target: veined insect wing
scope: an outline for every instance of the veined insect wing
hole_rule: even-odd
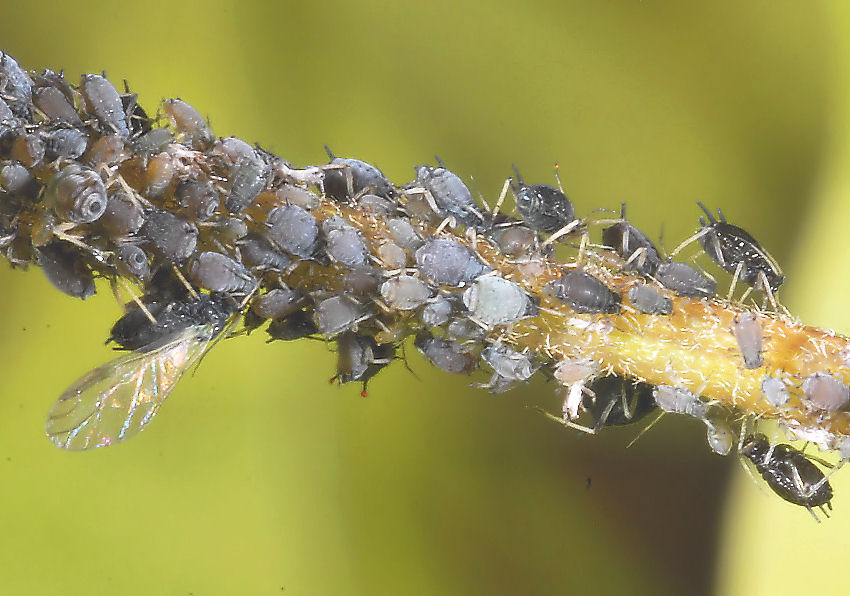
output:
[[[86,450],[109,445],[128,439],[145,429],[182,376],[205,353],[216,334],[216,326],[212,324],[189,326],[177,334],[138,351],[132,352],[110,361],[88,372],[65,391],[51,408],[46,421],[46,434],[53,444],[61,448],[74,451]]]

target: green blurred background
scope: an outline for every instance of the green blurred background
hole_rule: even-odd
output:
[[[541,380],[497,398],[469,387],[470,379],[439,374],[408,349],[414,376],[398,364],[375,379],[365,400],[356,386],[330,386],[335,357],[322,342],[265,345],[261,333],[219,344],[193,377],[184,378],[149,431],[124,446],[73,455],[53,448],[43,436],[43,418],[53,401],[77,376],[115,355],[102,342],[119,309],[107,288],[84,303],[55,292],[39,272],[1,271],[0,331],[0,593],[9,594],[399,594],[631,593],[672,594],[836,593],[850,529],[850,475],[838,476],[834,519],[816,526],[805,511],[757,490],[733,459],[710,455],[699,422],[666,419],[627,451],[633,428],[589,438],[562,430],[527,405],[558,406],[551,387]],[[846,226],[850,218],[850,6],[843,2],[643,2],[318,3],[227,2],[3,2],[0,6],[0,46],[27,68],[64,68],[68,77],[105,70],[114,83],[126,78],[151,113],[161,98],[179,96],[210,116],[215,132],[261,143],[297,164],[324,162],[322,146],[378,164],[397,183],[413,178],[413,166],[439,157],[492,198],[516,161],[527,181],[551,183],[554,163],[580,214],[628,202],[630,219],[671,248],[697,226],[697,199],[717,207],[767,245],[789,274],[783,301],[806,321],[849,332]]]

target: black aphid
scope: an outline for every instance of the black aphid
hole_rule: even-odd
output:
[[[593,393],[593,397],[586,395],[582,402],[585,409],[590,412],[593,419],[592,430],[597,431],[604,427],[627,425],[639,421],[656,408],[652,385],[640,382],[636,383],[623,377],[613,375],[595,378],[586,388]]]
[[[534,229],[541,232],[554,233],[575,220],[574,208],[569,200],[559,189],[546,185],[529,185],[525,184],[515,165],[514,170],[517,178],[516,183],[512,185],[517,211],[521,218]]]
[[[718,208],[718,221],[702,203],[698,204],[706,214],[708,222],[700,217],[702,228],[698,234],[700,244],[709,257],[727,272],[735,274],[739,268],[738,279],[749,285],[762,289],[761,286],[765,281],[772,292],[778,291],[785,278],[778,266],[751,235],[741,228],[728,223]]]
[[[267,332],[270,337],[269,341],[278,340],[291,341],[317,334],[319,331],[311,315],[306,310],[298,310],[290,314],[272,321],[267,328]]]
[[[674,291],[683,296],[713,298],[716,294],[717,281],[710,279],[694,268],[686,264],[672,261],[666,261],[657,268],[655,275],[656,280],[665,287]]]
[[[814,515],[811,508],[828,506],[831,510],[832,488],[821,470],[814,465],[802,452],[786,444],[775,445],[772,449],[768,439],[762,434],[748,435],[742,444],[741,453],[752,461],[758,471],[773,491],[782,498],[791,503],[805,507]]]
[[[565,274],[560,278],[546,285],[544,291],[565,303],[578,313],[615,313],[619,311],[620,305],[620,296],[611,290],[602,282],[593,276],[581,270],[573,270]]]
[[[625,270],[634,271],[646,276],[653,275],[662,262],[657,249],[648,236],[628,222],[625,218],[625,204],[622,204],[621,217],[620,221],[604,229],[602,233],[603,244],[611,248],[622,258],[627,262]]]

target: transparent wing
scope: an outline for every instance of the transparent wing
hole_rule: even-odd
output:
[[[213,325],[191,327],[144,352],[132,352],[111,361],[88,372],[64,392],[50,410],[46,423],[46,435],[56,446],[70,450],[84,450],[105,446],[128,439],[144,430],[182,376],[206,351],[214,334]]]

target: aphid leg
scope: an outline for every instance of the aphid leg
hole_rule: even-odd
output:
[[[435,237],[439,235],[448,225],[452,224],[452,227],[455,227],[456,222],[454,216],[449,216],[444,219],[439,225],[435,231],[434,234]]]
[[[844,464],[847,460],[842,459],[838,463],[833,466],[829,466],[830,468],[829,472],[826,473],[823,478],[813,485],[807,493],[803,493],[805,497],[808,498],[814,495],[824,484],[828,482],[830,477],[837,471],[842,468]],[[819,463],[823,463],[818,458]]]
[[[550,236],[541,244],[541,248],[544,248],[558,239],[569,234],[581,225],[581,221],[578,219],[574,220],[555,232]]]
[[[666,412],[661,411],[658,416],[638,433],[626,446],[626,448],[630,448],[640,438],[661,420],[665,413]]]
[[[583,432],[590,434],[596,434],[598,429],[578,424],[564,418],[555,415],[538,406],[533,407],[548,418],[564,426]]]
[[[708,228],[704,228],[690,237],[686,239],[675,248],[668,256],[671,259],[683,249],[688,245],[697,240],[703,236],[709,231]]]
[[[645,261],[645,256],[647,251],[646,247],[641,247],[636,250],[631,255],[626,262],[626,269],[633,262],[637,261],[637,266],[639,269],[642,268]],[[628,237],[628,229],[626,233],[624,237]]]
[[[740,261],[737,266],[731,283],[729,289],[727,296],[727,301],[732,303],[732,299],[736,285],[742,271],[744,265],[744,261]]]
[[[187,289],[189,293],[195,301],[199,300],[199,296],[195,289],[189,283],[176,265],[172,264],[172,268],[176,276]]]
[[[792,466],[791,469],[792,480],[799,494],[806,494],[805,485],[800,475],[799,471],[796,467]],[[820,519],[817,516],[813,510],[810,505],[805,505],[806,508],[810,513],[813,517],[817,523],[821,523]],[[824,513],[826,515],[825,510]]]
[[[778,440],[779,429],[777,428],[768,450],[765,454],[763,461],[763,464],[766,465],[769,463],[773,455],[773,453],[777,444]]]
[[[779,307],[778,303],[771,287],[764,272],[760,270],[758,276],[758,281],[759,289],[763,291],[767,299],[770,303],[774,311],[775,312],[779,312]],[[790,316],[789,311],[784,306],[780,306],[786,315]]]
[[[585,231],[581,237],[577,259],[579,263],[583,263],[586,251],[589,241],[589,234]]]

